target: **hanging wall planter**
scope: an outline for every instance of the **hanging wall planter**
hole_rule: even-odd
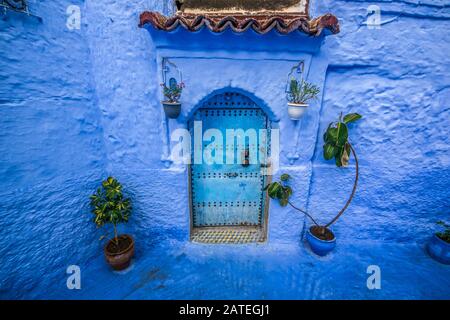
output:
[[[427,248],[428,252],[432,258],[441,263],[445,264],[450,265],[450,226],[443,222],[439,220],[438,224],[444,227],[446,229],[444,231],[435,233],[428,243]]]
[[[306,239],[312,251],[318,255],[323,256],[332,251],[336,245],[336,237],[329,227],[336,222],[349,206],[355,194],[359,175],[359,165],[355,150],[348,140],[348,124],[361,118],[361,115],[352,112],[344,117],[340,116],[339,121],[330,123],[324,135],[323,155],[325,160],[330,160],[334,158],[337,167],[344,167],[348,166],[350,155],[352,154],[355,160],[355,177],[352,190],[349,198],[344,206],[328,224],[319,224],[311,214],[295,206],[289,199],[293,192],[292,188],[287,184],[291,177],[287,174],[282,174],[279,181],[268,184],[265,188],[270,198],[278,200],[282,207],[289,205],[294,209],[301,212],[309,218],[313,224],[307,232]]]
[[[168,118],[175,119],[180,115],[181,111],[181,104],[180,102],[176,102],[162,101],[162,103],[164,110],[165,113]]]
[[[166,116],[171,119],[176,119],[180,114],[182,105],[180,101],[181,95],[183,90],[185,86],[182,79],[182,74],[178,67],[174,63],[170,61],[165,57],[162,62],[162,71],[163,83],[160,84],[163,89],[164,100],[161,102]]]
[[[298,120],[302,117],[308,106],[308,104],[293,103],[289,102],[288,103],[288,114],[291,120]]]
[[[181,111],[181,104],[179,101],[182,91],[184,87],[184,82],[177,83],[176,79],[172,78],[169,81],[169,85],[162,83],[164,97],[166,98],[162,103],[165,113],[168,118],[175,119],[180,115]]]
[[[307,82],[303,79],[304,69],[304,63],[302,60],[299,64],[292,68],[288,76],[288,81],[286,87],[286,91],[288,103],[288,114],[291,120],[298,120],[302,117],[309,105],[308,102],[312,99],[316,99],[320,91],[318,87],[313,84]]]

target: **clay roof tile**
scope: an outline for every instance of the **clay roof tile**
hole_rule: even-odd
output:
[[[277,30],[280,34],[287,34],[294,31],[298,31],[303,32],[311,36],[318,36],[324,31],[335,34],[339,32],[339,23],[337,18],[333,14],[328,14],[312,19],[303,14],[289,13],[275,13],[271,14],[267,13],[261,14],[221,14],[217,13],[211,14],[196,14],[178,13],[171,17],[167,17],[157,12],[144,11],[140,16],[140,22],[139,26],[142,27],[147,24],[151,24],[155,29],[166,31],[172,31],[181,26],[190,31],[197,31],[205,27],[215,33],[219,33],[229,28],[236,32],[243,32],[251,28],[256,32],[260,34],[265,34],[273,29]]]

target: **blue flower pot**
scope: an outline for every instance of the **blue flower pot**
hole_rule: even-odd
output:
[[[162,101],[164,111],[167,117],[171,119],[175,119],[180,115],[181,109],[181,103],[177,102],[172,102]]]
[[[314,253],[320,256],[324,256],[330,252],[335,248],[336,244],[336,240],[335,236],[332,240],[322,240],[313,235],[311,231],[312,226],[308,231],[306,235],[306,238],[311,248]]]
[[[450,264],[450,244],[445,241],[441,239],[436,235],[434,235],[430,240],[427,247],[429,255],[434,259],[439,262],[448,265]]]

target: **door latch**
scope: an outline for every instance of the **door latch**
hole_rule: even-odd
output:
[[[235,178],[239,175],[238,174],[237,172],[234,172],[230,173],[225,174],[230,178]]]
[[[249,166],[250,163],[249,158],[249,149],[248,147],[243,151],[242,152],[242,162],[241,160],[242,166],[246,167]]]

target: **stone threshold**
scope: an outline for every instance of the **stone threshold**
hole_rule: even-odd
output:
[[[254,243],[258,243],[265,242],[266,239],[264,231],[260,226],[223,226],[219,227],[203,227],[193,228],[191,235],[191,242],[214,244],[235,244]]]

